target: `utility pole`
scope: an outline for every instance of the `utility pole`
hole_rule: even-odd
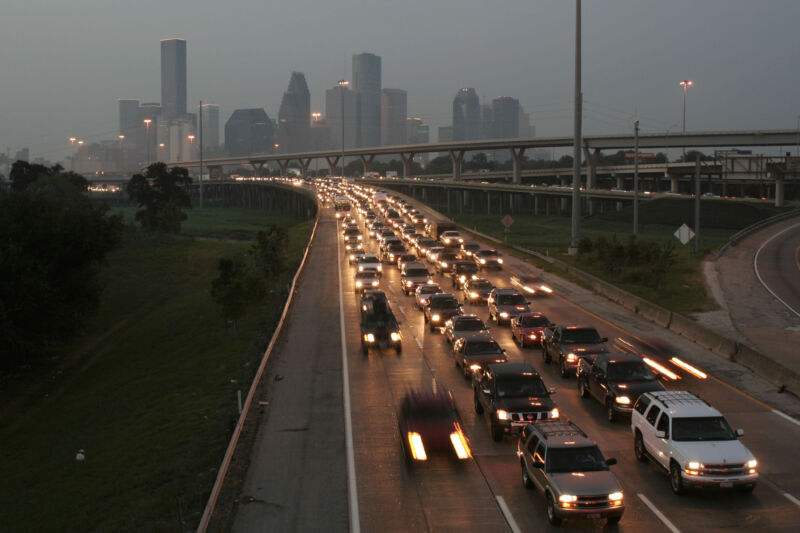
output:
[[[581,71],[581,0],[576,0],[575,56],[574,117],[574,135],[573,168],[572,213],[570,255],[577,254],[580,226],[580,211],[581,153],[582,135],[581,137],[582,114]]]
[[[199,180],[199,208],[202,209],[203,207],[203,115],[202,100],[200,100],[199,105],[199,163],[200,167]]]
[[[638,164],[639,150],[639,121],[638,119],[634,121],[634,193],[633,216],[633,234],[638,237],[639,213],[639,168]]]
[[[701,170],[700,154],[696,153],[695,182],[695,189],[694,230],[695,234],[694,241],[694,249],[695,253],[699,252],[700,232],[700,201],[701,181],[700,168]]]

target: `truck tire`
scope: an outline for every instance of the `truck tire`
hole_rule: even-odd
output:
[[[637,430],[635,434],[634,443],[634,455],[637,460],[644,463],[647,459],[646,454],[646,450],[645,446],[643,442],[642,434]]]
[[[553,526],[558,527],[561,525],[562,519],[556,515],[556,509],[554,500],[551,494],[548,492],[546,496],[546,513],[549,521]]]
[[[525,459],[521,459],[520,461],[522,473],[522,479],[523,485],[526,489],[530,489],[534,488],[534,484],[528,474],[524,460]]]
[[[477,391],[474,391],[474,409],[477,414],[483,414],[484,410],[478,398],[478,394]]]
[[[685,493],[685,488],[682,480],[681,469],[677,463],[673,461],[670,466],[670,483],[673,493],[677,495],[681,495]]]
[[[492,414],[491,427],[490,425],[491,430],[491,434],[493,441],[498,442],[502,441],[504,433],[503,429],[496,424],[494,420],[496,415]]]

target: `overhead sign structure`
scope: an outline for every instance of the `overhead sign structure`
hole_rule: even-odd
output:
[[[674,232],[674,236],[685,246],[691,239],[695,237],[695,232],[688,226],[685,223]]]

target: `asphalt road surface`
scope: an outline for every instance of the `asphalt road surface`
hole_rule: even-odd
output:
[[[756,254],[755,267],[760,280],[772,294],[800,318],[800,224],[789,227],[774,235],[761,246]]]

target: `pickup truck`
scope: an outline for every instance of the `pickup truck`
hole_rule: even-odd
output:
[[[605,407],[607,420],[613,421],[620,416],[630,416],[633,405],[642,393],[656,391],[663,391],[664,387],[659,383],[657,377],[638,356],[628,353],[599,353],[592,363],[585,359],[580,360],[577,375],[578,388],[580,396],[584,398],[593,397]]]
[[[589,325],[557,325],[543,330],[541,338],[543,359],[546,364],[554,360],[559,364],[561,377],[565,378],[576,373],[579,361],[582,358],[591,361],[598,353],[605,353],[609,351],[604,342],[608,341],[607,337],[601,337],[595,328]]]

